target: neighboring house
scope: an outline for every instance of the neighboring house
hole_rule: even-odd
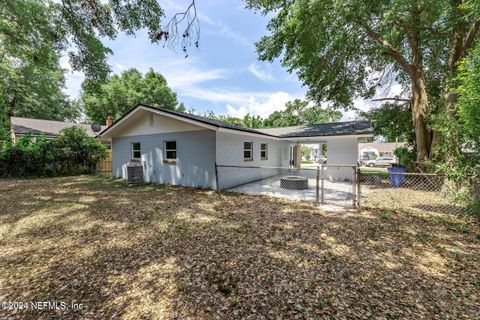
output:
[[[13,142],[17,142],[20,137],[30,134],[34,139],[39,136],[43,134],[47,139],[51,139],[58,135],[62,129],[69,127],[76,126],[80,127],[86,130],[87,134],[91,137],[95,137],[96,135],[91,128],[91,125],[87,124],[79,124],[71,122],[67,122],[47,120],[26,118],[16,117],[11,117],[11,121],[12,127],[11,133]],[[101,126],[101,130],[104,130],[108,126]]]
[[[355,165],[357,161],[358,139],[372,136],[373,130],[369,122],[362,121],[266,129],[252,129],[199,116],[140,104],[99,134],[102,140],[112,140],[112,175],[116,177],[127,178],[127,165],[132,164],[142,165],[144,180],[148,182],[200,187],[217,188],[217,179],[216,164],[232,166],[283,167],[300,166],[300,143],[327,143],[330,164],[350,164]],[[264,178],[272,174],[267,170],[236,170],[231,167],[231,179],[218,181],[218,187],[222,189]],[[331,176],[341,177],[342,169],[332,170]],[[351,176],[351,170],[346,172]]]
[[[399,147],[408,147],[408,142],[395,142],[391,143],[379,142],[374,142],[370,143],[358,143],[359,161],[366,160],[372,160],[379,157],[388,156],[393,157],[395,149]]]

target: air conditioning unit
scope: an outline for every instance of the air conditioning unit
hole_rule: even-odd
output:
[[[128,183],[136,184],[137,183],[144,183],[143,166],[139,163],[132,163],[128,165],[127,166],[127,179]]]

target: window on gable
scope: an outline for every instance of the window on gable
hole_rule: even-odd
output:
[[[249,161],[253,160],[253,142],[244,142],[244,161]]]
[[[165,160],[176,160],[177,158],[177,150],[176,141],[165,141],[164,144],[164,148],[165,152],[164,157]]]
[[[140,159],[141,157],[141,144],[138,142],[132,142],[131,145],[132,159]]]
[[[268,144],[266,143],[261,143],[260,154],[261,161],[262,160],[267,160],[268,158]]]

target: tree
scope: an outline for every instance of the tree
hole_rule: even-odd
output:
[[[156,0],[132,0],[127,2],[115,0],[104,1],[96,0],[85,1],[81,0],[11,0],[0,2],[0,79],[0,103],[1,119],[7,119],[1,129],[6,132],[10,126],[10,117],[14,115],[63,120],[76,117],[78,113],[74,104],[69,104],[62,92],[64,85],[64,72],[59,65],[60,55],[67,54],[73,69],[84,73],[88,79],[105,80],[110,72],[110,68],[107,63],[107,56],[112,51],[103,45],[102,39],[114,39],[120,31],[132,36],[137,29],[146,28],[152,41],[157,42],[161,40],[158,35],[160,29],[160,18],[164,14]]]
[[[392,78],[403,86],[404,91],[408,92],[416,138],[417,161],[426,161],[432,154],[432,133],[429,128],[428,120],[431,114],[445,112],[455,104],[456,95],[452,90],[450,81],[457,71],[458,62],[467,55],[475,41],[480,27],[480,6],[476,0],[392,0],[380,2],[372,0],[348,0],[344,1],[326,0],[245,0],[249,8],[276,15],[267,25],[271,35],[263,37],[257,45],[257,50],[261,59],[270,61],[282,55],[282,63],[291,71],[296,71],[299,77],[309,88],[309,96],[317,101],[331,101],[340,107],[351,107],[354,98],[360,96],[366,98],[372,97],[379,86]]]
[[[95,85],[93,91],[90,84],[88,89],[83,90],[78,102],[82,107],[87,117],[92,121],[98,123],[104,123],[109,116],[116,120],[137,104],[144,103],[156,107],[160,107],[170,109],[184,109],[184,105],[178,103],[176,95],[168,86],[165,78],[160,74],[151,69],[143,76],[137,69],[132,68],[123,72],[119,75],[113,75],[108,82]]]
[[[456,94],[458,94],[458,102],[444,114],[438,117],[434,128],[445,137],[438,145],[442,152],[448,156],[443,163],[442,169],[450,174],[451,177],[458,182],[464,184],[469,180],[480,181],[480,67],[480,41],[467,58],[463,60],[459,67],[459,72],[456,79],[459,84]]]
[[[407,142],[413,145],[415,138],[415,134],[412,123],[411,109],[407,104],[385,103],[380,107],[366,112],[362,112],[361,116],[371,121],[373,126],[375,135],[383,137],[388,142],[393,142],[397,141]]]
[[[296,98],[295,100],[287,102],[285,110],[276,111],[268,117],[264,119],[257,115],[253,115],[248,113],[242,118],[221,115],[219,116],[215,115],[213,111],[208,111],[204,116],[214,119],[251,128],[286,127],[287,126],[304,125],[317,124],[329,122],[334,122],[340,120],[342,113],[338,111],[323,108],[316,106],[310,106],[308,102]]]
[[[341,112],[329,109],[324,109],[318,106],[309,106],[309,102],[298,99],[287,102],[285,110],[277,111],[273,112],[264,122],[265,127],[280,127],[315,124],[339,121],[342,115]]]

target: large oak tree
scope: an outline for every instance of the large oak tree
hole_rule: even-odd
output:
[[[432,154],[432,141],[439,137],[429,128],[429,121],[432,114],[445,112],[455,104],[457,97],[452,80],[457,71],[459,61],[467,55],[477,38],[480,25],[480,6],[476,0],[391,0],[384,1],[368,0],[245,0],[248,7],[274,16],[268,24],[269,35],[262,38],[256,46],[261,59],[270,61],[281,56],[283,65],[290,71],[296,71],[299,77],[309,88],[310,97],[319,101],[332,101],[339,107],[351,107],[356,97],[372,97],[379,87],[392,79],[401,84],[410,101],[417,151],[417,162],[428,160]]]

